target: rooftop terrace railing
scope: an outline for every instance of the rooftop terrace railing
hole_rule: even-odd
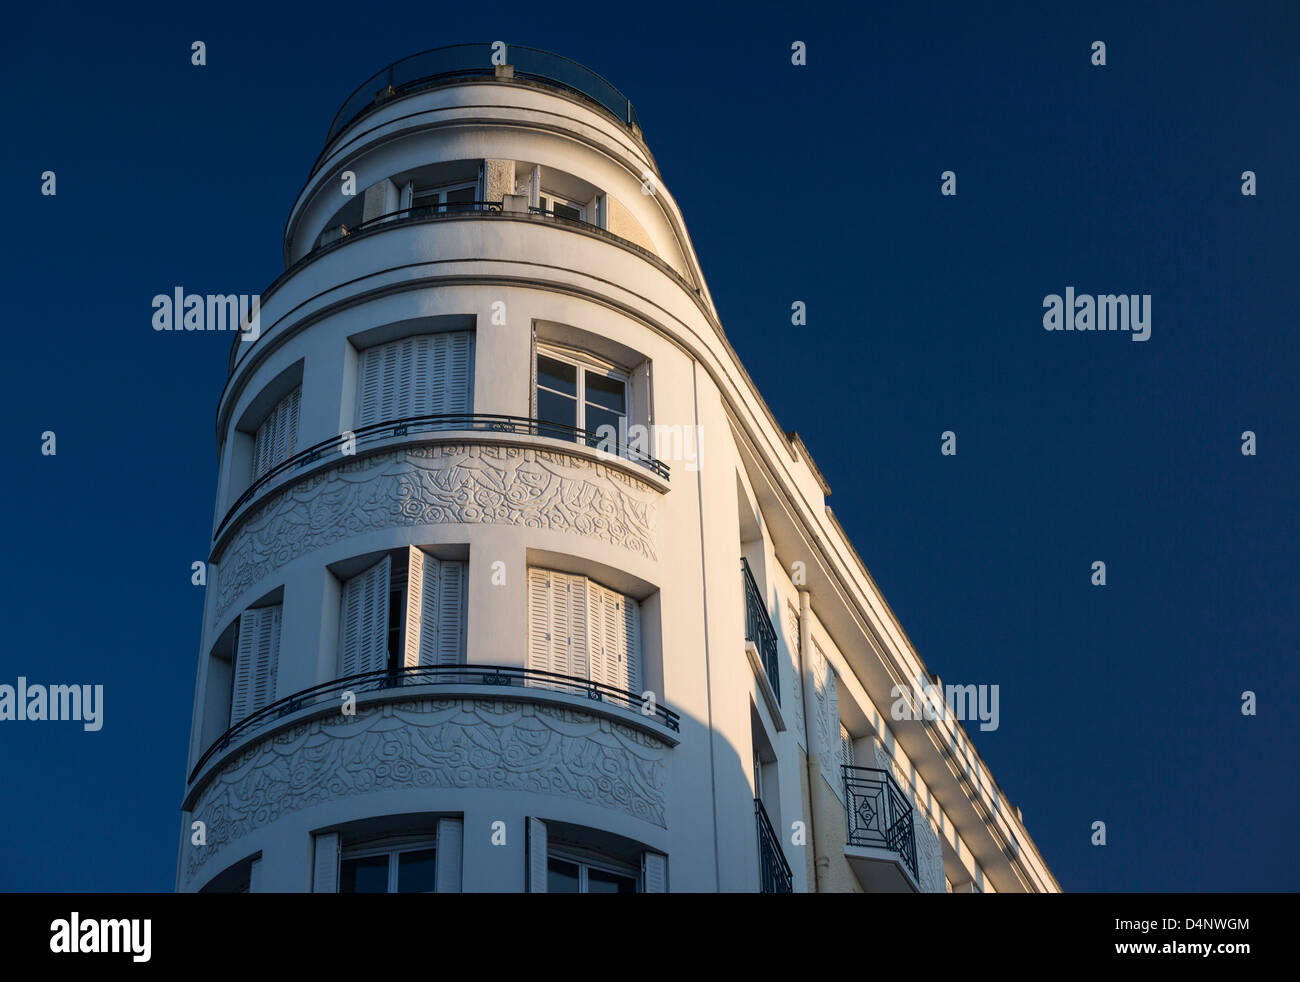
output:
[[[521,45],[506,45],[501,53],[493,43],[464,43],[432,49],[407,57],[384,68],[358,87],[345,102],[331,124],[322,157],[326,154],[339,135],[353,122],[375,107],[392,98],[420,90],[471,78],[495,78],[497,66],[493,57],[513,67],[513,77],[548,86],[578,95],[598,106],[625,125],[640,127],[639,119],[630,101],[607,80],[579,63],[550,52]]]

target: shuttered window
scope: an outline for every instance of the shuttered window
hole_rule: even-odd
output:
[[[436,414],[462,414],[470,412],[474,340],[473,332],[450,332],[410,337],[368,348],[361,352],[358,374],[357,427],[409,417]]]
[[[253,480],[258,479],[293,454],[296,448],[301,391],[299,386],[274,406],[257,430],[254,437],[253,466]]]
[[[403,664],[408,667],[420,665],[455,665],[464,663],[465,639],[465,587],[466,565],[463,561],[440,560],[409,546],[406,606],[406,630]]]
[[[549,570],[529,569],[529,668],[596,681],[623,691],[641,692],[641,645],[640,606],[635,599],[604,587],[582,576]]]
[[[384,669],[387,663],[388,601],[391,561],[387,556],[379,562],[345,582],[342,592],[339,669],[341,677]]]
[[[246,610],[240,617],[236,654],[235,681],[232,696],[231,725],[235,724],[273,702],[275,697],[282,605]]]

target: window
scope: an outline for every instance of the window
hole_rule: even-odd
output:
[[[585,205],[544,191],[539,198],[539,206],[544,211],[549,211],[557,217],[578,221],[585,221]]]
[[[343,583],[340,635],[340,676],[426,665],[453,665],[463,663],[465,647],[465,565],[464,561],[440,560],[410,546],[396,570],[390,555]]]
[[[413,216],[418,217],[434,214],[444,214],[467,210],[471,210],[477,194],[477,183],[470,182],[425,189],[417,189],[413,191]]]
[[[853,738],[842,722],[839,727],[840,733],[841,759],[841,764],[852,767],[855,763],[854,756]]]
[[[529,642],[527,664],[529,668],[602,683],[620,691],[637,693],[641,692],[641,660],[640,605],[636,599],[606,588],[583,576],[542,569],[529,569]]]
[[[537,358],[537,415],[540,435],[572,439],[571,427],[586,431],[586,442],[593,447],[600,444],[612,452],[627,439],[627,378],[617,371],[556,353],[539,351]]]
[[[344,850],[339,867],[339,893],[430,893],[436,891],[436,849],[432,840],[404,844]]]
[[[620,870],[612,867],[550,854],[547,860],[547,893],[632,894],[639,892],[639,874],[630,870]]]
[[[417,416],[469,413],[471,405],[474,343],[474,332],[461,331],[410,337],[364,349],[359,358],[356,420],[359,427]]]
[[[235,662],[231,708],[231,726],[268,705],[275,700],[282,606],[278,605],[246,610],[240,617]]]
[[[274,406],[257,429],[254,438],[253,463],[253,481],[258,479],[293,454],[296,447],[301,387],[297,387]]]

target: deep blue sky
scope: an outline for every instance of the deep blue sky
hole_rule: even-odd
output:
[[[681,205],[728,335],[783,426],[799,430],[835,492],[829,500],[926,662],[946,680],[1001,685],[1001,729],[972,736],[1066,890],[1293,890],[1299,887],[1297,766],[1297,374],[1300,16],[1294,3],[1088,3],[1062,11],[947,12],[942,5],[748,6],[724,15],[704,5],[596,5],[541,14],[538,5],[390,8],[376,16],[354,4],[17,8],[4,73],[5,280],[3,602],[0,679],[105,684],[105,729],[92,735],[69,723],[0,723],[0,890],[171,890],[203,598],[188,576],[208,546],[215,475],[214,417],[229,336],[154,333],[149,300],[180,285],[195,292],[261,292],[280,271],[283,222],[340,104],[368,74],[414,51],[460,41],[504,40],[558,51],[603,73],[633,100],[666,183]],[[1152,293],[1152,339],[1043,332],[1042,297],[1071,285],[1086,293]],[[809,66],[790,66],[790,41],[808,42]],[[942,170],[957,171],[958,197],[939,196]],[[56,170],[58,197],[39,196],[39,174]],[[789,326],[791,301],[808,303],[807,328]],[[1242,690],[1259,693],[1259,716],[1240,715]],[[207,42],[208,67],[190,67],[191,41]],[[1089,565],[1107,562],[1109,586],[1089,586]],[[1107,67],[1089,65],[1091,41],[1108,43]],[[1240,455],[1242,430],[1258,433],[1259,456]],[[944,429],[958,433],[958,457],[938,453]],[[1092,821],[1107,821],[1109,845],[1089,845]],[[1258,173],[1258,197],[1239,194],[1244,169]],[[42,431],[57,432],[57,457],[39,454]]]

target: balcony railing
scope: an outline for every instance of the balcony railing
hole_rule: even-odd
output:
[[[500,214],[503,206],[501,201],[469,201],[465,202],[449,202],[427,205],[414,206],[370,218],[364,221],[346,222],[326,228],[321,232],[311,250],[315,252],[337,243],[356,233],[396,222],[415,221],[438,217],[482,213]]]
[[[348,447],[351,456],[360,448],[387,439],[431,432],[452,431],[476,431],[548,437],[599,448],[640,465],[667,480],[670,471],[666,464],[633,448],[606,440],[597,433],[576,427],[530,418],[491,414],[427,414],[367,425],[321,442],[296,453],[258,477],[238,498],[224,516],[213,538],[219,537],[238,511],[264,488],[281,475],[303,468],[323,459],[343,456],[343,448]]]
[[[880,848],[897,853],[913,877],[918,877],[912,806],[891,774],[882,769],[842,765],[848,823],[848,845],[854,846]]]
[[[775,700],[780,706],[780,692],[776,636],[775,629],[769,616],[762,596],[747,560],[742,557],[742,570],[746,607],[746,640],[755,644]]]
[[[355,90],[333,120],[321,156],[325,155],[341,132],[368,111],[392,98],[468,78],[493,78],[497,74],[493,58],[497,55],[493,43],[465,43],[433,49],[407,57],[378,72]],[[543,50],[512,44],[505,47],[505,60],[513,69],[513,77],[576,94],[600,107],[626,126],[640,126],[638,117],[629,100],[607,80],[577,62]]]
[[[760,891],[764,893],[793,893],[793,881],[792,872],[784,856],[783,849],[760,800],[754,799],[759,847]]]
[[[592,680],[540,670],[509,666],[466,664],[405,667],[395,671],[383,670],[355,674],[319,684],[274,702],[235,723],[208,748],[190,773],[191,783],[213,757],[224,751],[237,739],[265,729],[279,719],[305,708],[326,703],[339,706],[339,694],[349,690],[358,694],[383,691],[399,687],[451,685],[527,686],[584,695],[590,700],[608,703],[641,712],[646,703],[642,694],[623,690]],[[679,715],[656,702],[653,717],[670,731],[680,732]]]

